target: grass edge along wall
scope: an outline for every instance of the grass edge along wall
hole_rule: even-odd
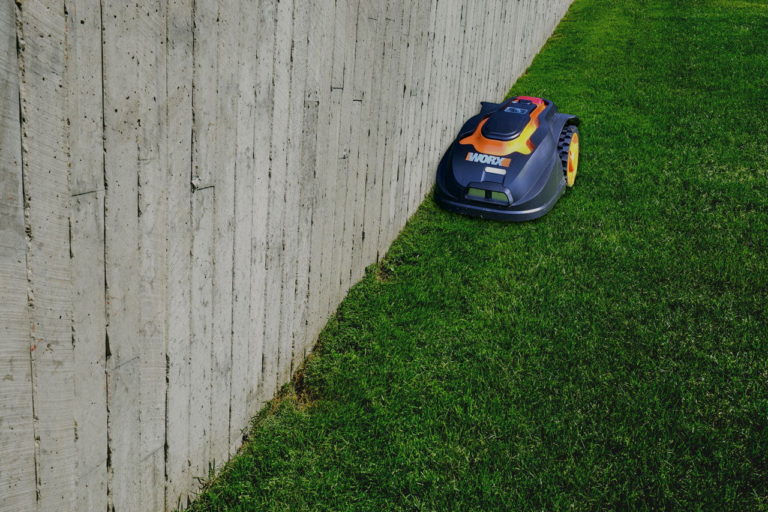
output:
[[[517,2],[421,1],[219,1],[169,0],[160,3],[69,0],[64,5],[31,0],[0,5],[0,69],[2,113],[0,128],[0,316],[2,323],[0,408],[0,510],[164,510],[183,504],[205,478],[238,450],[247,422],[301,363],[323,325],[351,285],[385,251],[432,185],[435,165],[462,119],[482,100],[497,100],[525,69],[568,8],[569,0]]]

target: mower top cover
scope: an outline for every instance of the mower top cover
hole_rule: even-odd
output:
[[[576,116],[559,113],[553,102],[540,98],[519,96],[500,103],[482,102],[480,113],[467,120],[438,166],[435,198],[439,205],[449,210],[484,218],[507,221],[522,221],[535,219],[546,214],[563,194],[566,188],[573,186],[578,167],[579,143],[578,120]]]

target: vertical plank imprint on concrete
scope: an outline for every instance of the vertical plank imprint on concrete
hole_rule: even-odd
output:
[[[267,256],[266,258],[269,212],[268,208],[269,200],[271,125],[274,90],[272,81],[274,61],[274,33],[276,4],[274,0],[265,0],[260,3],[260,7],[255,24],[257,28],[254,43],[256,67],[254,98],[255,104],[254,118],[259,120],[255,125],[253,136],[254,177],[251,218],[252,228],[251,253],[250,316],[249,361],[251,365],[249,381],[248,408],[248,415],[254,415],[262,404],[273,397],[265,384],[272,381],[266,377],[268,360],[265,345],[267,337],[266,323]]]
[[[28,304],[31,329],[32,376],[36,451],[37,505],[40,510],[71,509],[74,504],[75,449],[74,396],[74,366],[72,344],[72,296],[70,257],[68,143],[65,78],[66,50],[66,20],[64,10],[60,5],[34,0],[17,3],[17,39],[19,44],[20,94],[21,104],[23,181],[27,243]]]
[[[107,414],[105,332],[106,318],[104,260],[104,208],[102,52],[101,37],[101,7],[98,0],[69,0],[67,4],[67,86],[68,98],[67,113],[70,133],[69,158],[71,194],[70,231],[73,301],[72,331],[75,371],[76,479],[75,510],[106,510],[108,505],[107,472]]]
[[[169,0],[167,4],[167,21],[166,144],[167,191],[168,211],[174,213],[167,216],[168,251],[167,260],[167,298],[166,305],[167,353],[166,357],[168,386],[166,394],[166,473],[165,508],[171,510],[186,505],[193,482],[189,461],[191,387],[190,364],[191,311],[192,193],[191,177],[192,86],[193,60],[193,0]]]
[[[254,362],[249,359],[249,342],[254,335],[250,318],[252,273],[259,271],[252,266],[253,190],[255,167],[254,133],[255,129],[255,93],[257,64],[251,52],[251,45],[257,41],[258,26],[248,18],[248,2],[241,2],[236,28],[238,42],[236,54],[237,70],[238,106],[236,116],[236,145],[235,170],[233,280],[232,285],[232,341],[229,404],[229,455],[233,455],[242,443],[244,430],[248,424],[249,372],[253,371]]]
[[[302,165],[305,161],[304,152],[305,135],[303,128],[305,113],[305,91],[307,79],[308,31],[309,26],[308,11],[305,3],[293,2],[293,37],[291,53],[291,89],[289,123],[288,179],[292,186],[287,189],[286,200],[287,213],[286,222],[288,229],[286,236],[286,249],[290,257],[286,277],[290,301],[289,316],[284,317],[285,331],[291,342],[291,361],[288,368],[288,379],[303,362],[304,327],[306,303],[305,296],[308,270],[306,260],[306,252],[302,252],[302,247],[308,246],[304,242],[306,231],[305,226],[309,218],[306,211],[307,207],[302,202],[306,200],[305,189],[312,181],[304,179],[306,171]]]
[[[141,449],[140,398],[141,380],[140,284],[139,229],[138,214],[139,206],[138,165],[140,154],[137,142],[138,120],[141,114],[140,88],[140,48],[137,39],[131,36],[131,27],[138,14],[134,5],[114,0],[105,0],[102,4],[104,107],[105,246],[107,325],[108,437],[110,464],[108,476],[111,504],[117,511],[141,509]]]
[[[152,5],[140,5],[137,12],[138,18],[131,28],[134,34],[142,34],[136,61],[140,63],[140,80],[137,85],[140,97],[137,137],[139,151],[138,170],[139,199],[140,317],[141,350],[140,361],[140,412],[141,434],[140,471],[141,505],[143,510],[161,510],[164,506],[165,469],[166,361],[165,334],[167,269],[167,173],[165,167],[166,139],[166,54],[165,45],[166,37],[165,2],[161,1],[159,7]]]
[[[213,186],[194,190],[192,197],[192,241],[191,290],[190,385],[189,424],[189,456],[191,477],[199,485],[210,475],[210,452],[209,437],[212,389],[211,384],[212,359],[210,342],[213,334],[213,253],[212,242],[214,235],[214,217],[213,212],[215,190]]]
[[[231,353],[232,347],[232,313],[235,181],[238,91],[237,76],[237,22],[239,18],[239,1],[222,0],[219,4],[217,17],[213,29],[218,31],[216,51],[216,90],[210,92],[213,97],[216,111],[215,124],[216,138],[212,146],[214,153],[208,161],[211,182],[215,184],[214,217],[213,324],[213,336],[211,340],[212,366],[211,417],[209,436],[211,464],[219,468],[229,457],[229,413]]]
[[[330,190],[330,174],[327,168],[328,142],[331,111],[330,102],[332,63],[332,47],[334,43],[332,24],[334,6],[329,2],[314,2],[309,18],[308,69],[305,89],[307,102],[317,102],[317,118],[314,136],[314,160],[310,162],[315,188],[310,223],[311,228],[309,257],[310,273],[308,277],[308,339],[314,341],[325,321],[324,310],[323,292],[327,272],[325,252],[328,232],[330,206],[328,201]]]
[[[291,1],[282,1],[277,3],[274,57],[274,89],[269,197],[269,224],[267,236],[267,267],[268,281],[267,286],[265,350],[273,363],[267,365],[273,371],[265,373],[265,388],[271,390],[270,397],[286,381],[280,379],[285,376],[285,367],[290,365],[290,340],[286,340],[281,329],[283,315],[289,314],[284,304],[286,283],[282,282],[286,263],[285,232],[287,165],[289,115],[290,53],[292,38],[292,19],[293,9]]]
[[[0,7],[0,320],[0,412],[0,459],[4,468],[0,472],[0,512],[12,512],[35,509],[36,503],[35,452],[33,425],[33,403],[30,361],[30,319],[27,305],[28,295],[25,222],[22,180],[21,119],[19,105],[19,64],[17,59],[16,8],[12,2],[1,2]]]

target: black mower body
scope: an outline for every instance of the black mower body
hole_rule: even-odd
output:
[[[500,103],[482,102],[481,111],[466,122],[440,162],[438,169],[435,196],[437,203],[448,210],[484,218],[506,221],[523,221],[535,219],[546,214],[563,194],[566,188],[566,180],[558,142],[565,126],[579,124],[576,116],[560,113],[552,102],[541,98],[515,97]]]

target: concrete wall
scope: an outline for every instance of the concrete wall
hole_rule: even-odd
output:
[[[211,469],[219,467],[239,448],[247,422],[301,364],[328,317],[368,265],[380,258],[432,186],[435,165],[463,119],[477,110],[480,99],[498,100],[524,70],[568,7],[569,0],[168,0],[133,2],[115,0],[0,0],[0,475],[0,511],[157,511],[183,504]]]

